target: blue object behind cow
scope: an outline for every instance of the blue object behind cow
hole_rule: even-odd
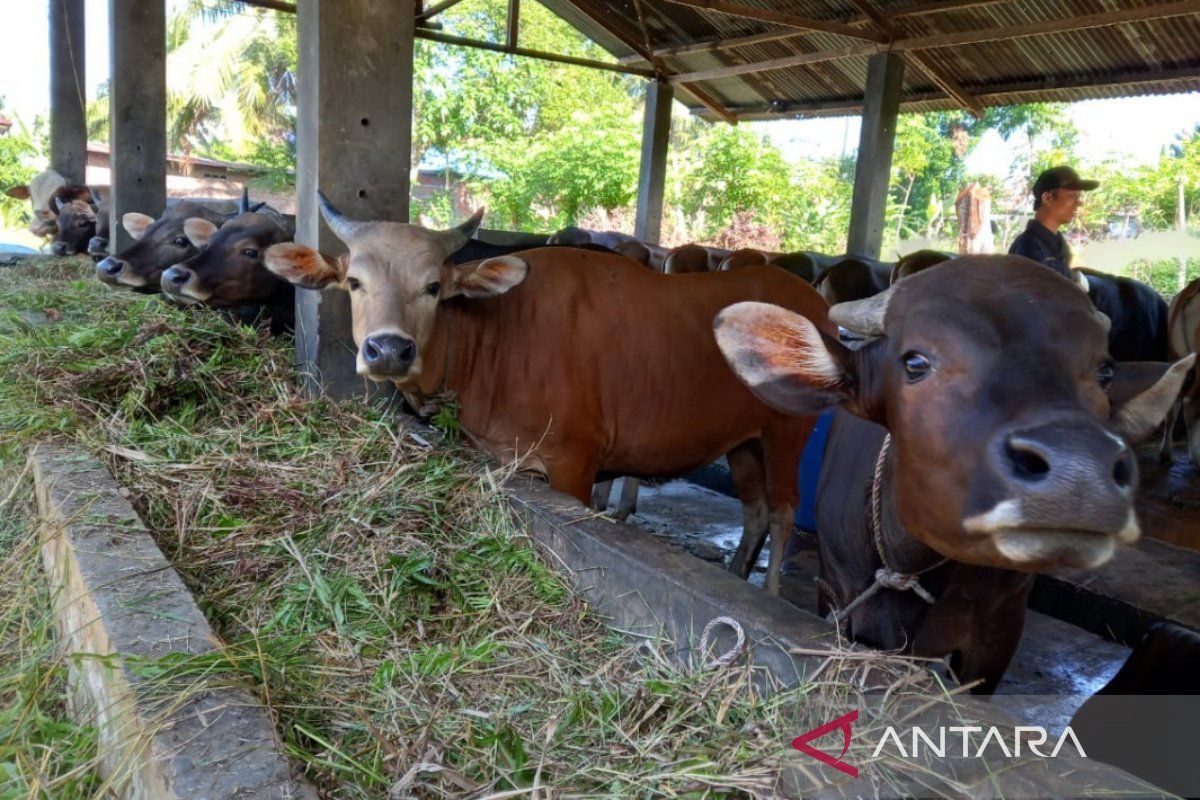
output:
[[[816,519],[817,489],[821,468],[824,458],[828,435],[835,411],[828,411],[821,414],[802,455],[798,477],[800,497],[800,503],[795,516],[795,524],[804,531],[816,534],[817,529]]]

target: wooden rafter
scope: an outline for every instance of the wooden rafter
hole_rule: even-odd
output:
[[[977,118],[982,116],[983,108],[962,87],[954,77],[933,63],[925,56],[916,52],[907,52],[905,56],[906,61],[921,70],[940,88],[961,106],[967,109]],[[888,38],[893,41],[902,37],[902,32],[893,21],[884,16],[873,4],[871,0],[849,0],[853,5],[883,31]]]
[[[983,87],[972,87],[971,95],[984,106],[1001,105],[1023,102],[1026,95],[1036,95],[1055,89],[1067,90],[1087,87],[1108,82],[1115,85],[1128,86],[1181,82],[1200,82],[1200,65],[1151,71],[1132,76],[1120,73],[1047,78]],[[787,111],[777,111],[766,105],[734,107],[727,109],[742,121],[794,118],[811,112],[834,116],[860,113],[862,106],[862,100],[841,99],[793,105]],[[946,97],[942,92],[931,91],[906,96],[901,103],[908,105],[942,100]]]
[[[1133,21],[1144,21],[1196,14],[1200,14],[1200,0],[1184,0],[1177,2],[1042,22],[898,39],[889,43],[866,44],[830,50],[812,52],[727,67],[675,75],[671,80],[686,81],[709,80],[872,54],[880,52],[906,52],[966,44],[999,41],[1078,30],[1117,25]]]
[[[519,28],[520,0],[508,0],[508,7],[505,44],[509,47],[514,47],[518,46]]]
[[[715,52],[768,42],[798,38],[810,35],[812,31],[789,29],[780,29],[736,37],[717,36],[684,45],[655,49],[653,56],[660,58],[686,55],[699,52]],[[1014,0],[937,0],[887,14],[890,20],[930,15],[934,13],[943,13],[1001,3],[1010,3]],[[843,20],[844,24],[854,26],[867,24],[870,20],[862,14]],[[620,62],[629,64],[648,63],[638,55],[621,57]]]
[[[892,43],[892,50],[900,52],[999,41],[1064,32],[1111,26],[1133,22],[1141,22],[1196,14],[1200,14],[1200,0],[1183,0],[1178,2],[1138,7],[1020,25],[1010,25],[960,32],[946,33],[901,39]]]
[[[455,36],[418,27],[414,34],[416,38],[447,44],[455,45],[554,62],[650,78],[655,76],[652,71],[618,64],[602,62],[591,59],[565,55],[521,47],[509,47],[501,44]]]
[[[422,10],[416,17],[418,24],[428,20],[462,1],[463,0],[444,0]]]
[[[879,35],[840,22],[815,19],[782,12],[734,3],[723,0],[666,0],[674,4],[745,18],[769,22],[800,29],[844,36],[851,38],[873,41],[882,41]]]

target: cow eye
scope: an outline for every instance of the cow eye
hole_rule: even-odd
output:
[[[917,351],[907,351],[902,358],[902,362],[907,380],[911,383],[917,382],[925,378],[932,368],[932,365],[928,357]]]
[[[1097,380],[1101,388],[1107,390],[1113,381],[1115,374],[1114,365],[1110,362],[1106,362],[1097,369]]]
[[[441,287],[441,283],[436,281],[429,284],[426,288],[426,292],[431,296],[435,297],[439,295]]]
[[[249,258],[256,259],[258,258],[259,252],[257,249],[250,248],[246,248],[241,251],[243,255]]]
[[[184,235],[176,238],[173,242],[174,246],[182,248],[188,247],[190,243],[188,239]]]
[[[347,279],[347,286],[351,291],[355,291],[361,288],[361,282],[356,278],[351,277]]]
[[[80,218],[82,219],[77,220],[76,225],[78,227],[84,227],[88,225],[91,221],[85,218]]]

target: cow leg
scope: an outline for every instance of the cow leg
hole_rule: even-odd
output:
[[[594,484],[592,500],[592,506],[597,510],[603,512],[607,509],[614,482],[610,480]]]
[[[619,504],[614,515],[616,519],[623,522],[632,514],[636,511],[640,480],[627,476],[623,480]]]
[[[785,418],[767,429],[762,440],[764,475],[764,490],[768,503],[771,546],[766,586],[769,595],[778,596],[783,559],[794,530],[795,511],[799,501],[798,472],[801,455],[816,423],[816,417]]]
[[[1173,460],[1173,445],[1174,431],[1180,411],[1182,403],[1182,399],[1177,399],[1172,405],[1164,424],[1163,435],[1159,451],[1159,458],[1162,463],[1171,463]]]
[[[764,488],[764,470],[762,462],[760,442],[751,440],[734,448],[726,456],[737,492],[743,508],[744,525],[741,539],[729,566],[730,572],[744,579],[748,576],[757,560],[767,534],[769,525],[768,510]]]
[[[593,489],[599,464],[599,456],[573,454],[568,457],[554,458],[547,458],[546,474],[550,487],[555,490],[574,497],[586,506],[590,505],[593,499]]]

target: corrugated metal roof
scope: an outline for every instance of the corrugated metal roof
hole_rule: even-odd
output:
[[[1066,101],[1200,90],[1200,0],[941,0],[867,0],[895,32],[889,41],[935,37],[915,50],[937,73],[958,83],[975,104],[982,107],[1040,101]],[[889,45],[829,32],[811,31],[689,5],[711,5],[714,0],[640,0],[644,28],[633,0],[543,0],[544,4],[617,57],[630,61],[646,55],[647,37],[665,78],[776,59],[857,49],[856,54],[811,63],[751,71],[744,74],[705,76],[693,83],[721,109],[743,120],[860,113],[870,53],[887,50]],[[861,14],[852,0],[715,0],[717,5],[757,9],[854,26],[870,36],[887,33]],[[962,107],[908,58],[901,104],[902,111],[926,111]],[[992,34],[949,46],[938,46],[937,38],[993,30]],[[683,90],[677,96],[694,111],[708,115],[714,112]],[[1060,30],[1029,32],[1030,26],[1065,24]],[[686,53],[664,53],[660,51],[691,47]],[[1124,15],[1113,24],[1111,14]]]

